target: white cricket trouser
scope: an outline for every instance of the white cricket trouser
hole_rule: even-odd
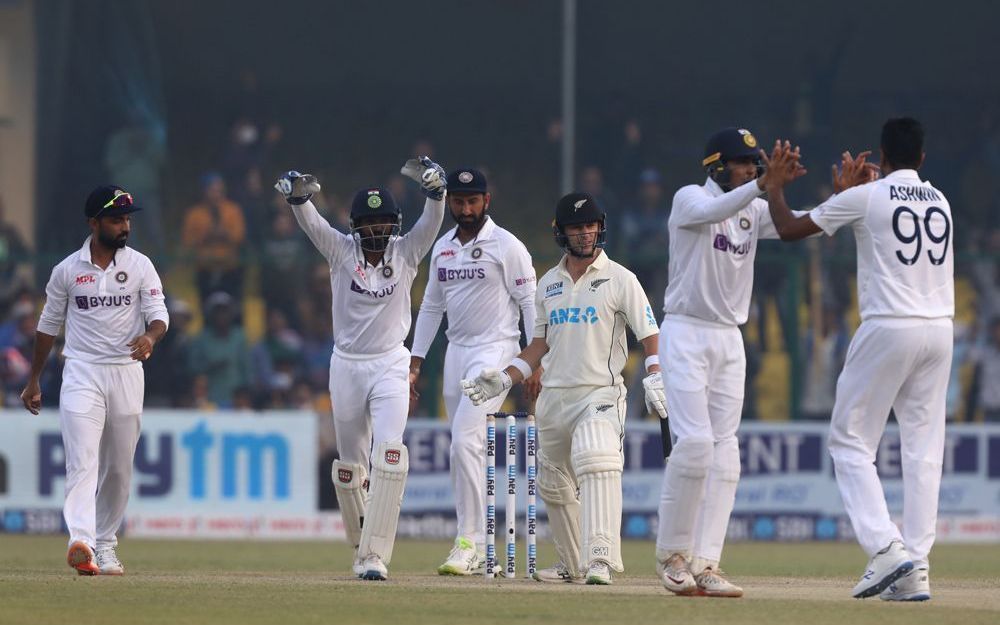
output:
[[[93,548],[117,545],[116,533],[122,523],[129,495],[135,449],[139,438],[144,392],[143,366],[138,362],[122,365],[91,364],[74,359],[66,359],[60,396],[60,421],[66,461],[66,475],[64,515],[70,535],[69,542],[81,541]]]
[[[935,537],[939,493],[944,453],[946,392],[950,374],[953,345],[953,328],[951,319],[882,318],[863,320],[851,342],[844,368],[838,380],[829,440],[829,449],[834,462],[838,486],[859,543],[870,557],[894,540],[902,540],[916,567],[928,566],[927,558]],[[890,409],[894,409],[901,437],[901,464],[904,496],[902,532],[892,523],[874,462]]]
[[[457,536],[466,538],[481,547],[485,545],[485,428],[487,414],[498,411],[507,395],[507,391],[477,407],[462,393],[460,381],[464,378],[475,378],[483,369],[504,367],[518,352],[518,340],[512,340],[477,346],[466,346],[450,343],[447,348],[444,365],[443,392],[446,411],[451,424],[450,470],[457,514]]]
[[[392,351],[374,356],[345,354],[335,348],[331,357],[330,378],[330,390],[337,447],[340,458],[343,462],[370,466],[372,453],[382,442],[401,443],[407,418],[409,402],[408,368],[410,355],[408,350],[401,345]]]
[[[745,386],[745,356],[742,336],[738,327],[721,325],[683,316],[671,315],[664,320],[659,336],[659,354],[674,446],[665,470],[659,512],[657,556],[662,559],[676,552],[715,566],[719,563],[740,473],[739,449],[736,433],[741,417]]]

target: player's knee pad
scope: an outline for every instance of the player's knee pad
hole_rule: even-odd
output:
[[[620,446],[621,440],[618,434],[610,423],[603,419],[588,419],[579,424],[573,433],[571,446],[572,450],[572,462],[574,470],[578,478],[582,479],[584,475],[603,472],[616,472],[621,473],[623,469],[623,459]]]
[[[568,505],[578,502],[576,485],[570,478],[565,471],[557,467],[546,459],[544,455],[540,454],[537,457],[537,483],[538,493],[546,504]]]
[[[373,554],[378,555],[386,565],[391,561],[399,514],[408,472],[408,449],[400,442],[395,443],[385,442],[379,445],[373,458],[366,517],[362,529],[358,555],[363,558]]]
[[[581,568],[580,551],[579,503],[576,485],[566,472],[552,464],[542,453],[537,458],[537,481],[538,493],[546,504],[549,528],[558,553],[561,560],[574,575],[579,574]]]
[[[738,482],[741,474],[741,468],[738,443],[737,437],[733,436],[724,439],[715,443],[712,469],[714,474],[720,479],[729,482]]]
[[[368,482],[367,470],[363,465],[344,462],[338,459],[333,462],[331,474],[348,541],[356,548],[360,542],[365,513]]]
[[[672,470],[677,470],[681,476],[693,478],[702,478],[706,476],[713,462],[714,450],[714,441],[708,438],[692,437],[685,437],[678,440],[670,455],[669,464]]]

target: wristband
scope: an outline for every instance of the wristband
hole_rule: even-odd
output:
[[[524,360],[518,357],[512,359],[509,365],[513,367],[519,371],[522,375],[524,379],[528,379],[532,374],[532,369],[530,365]]]
[[[659,365],[660,363],[658,355],[651,355],[646,357],[644,364],[645,368],[648,373],[651,366],[655,365]]]

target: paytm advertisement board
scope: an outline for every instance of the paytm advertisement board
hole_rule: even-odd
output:
[[[317,516],[317,417],[305,412],[213,413],[150,410],[143,414],[142,432],[136,450],[131,494],[126,516],[126,532],[139,535],[206,536],[221,537],[337,534],[337,524],[333,515]],[[65,482],[65,458],[57,411],[44,411],[37,416],[6,410],[0,420],[0,466],[5,479],[0,482],[0,512],[5,530],[28,532],[59,530]]]

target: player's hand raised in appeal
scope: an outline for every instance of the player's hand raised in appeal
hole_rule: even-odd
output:
[[[760,156],[766,167],[766,172],[763,177],[765,188],[774,188],[783,187],[798,178],[806,174],[807,170],[800,163],[800,150],[798,146],[792,148],[790,141],[777,140],[769,157],[765,150],[760,150]]]
[[[871,150],[863,151],[854,158],[848,150],[842,154],[842,158],[839,168],[836,164],[832,166],[832,186],[835,193],[839,193],[849,188],[874,181],[879,175],[879,169],[877,165],[865,161],[871,154]]]

